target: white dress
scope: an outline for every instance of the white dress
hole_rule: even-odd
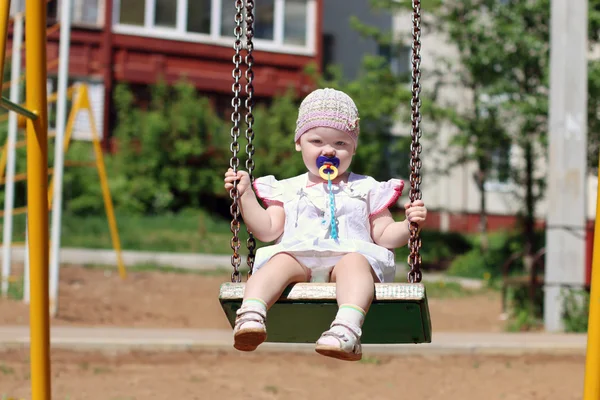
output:
[[[371,237],[369,218],[386,209],[397,201],[405,184],[400,179],[394,179],[384,182],[378,182],[372,177],[350,173],[347,183],[333,184],[335,204],[335,215],[337,222],[338,239],[331,238],[331,230],[328,182],[313,184],[309,182],[307,173],[295,177],[279,181],[271,175],[255,179],[253,187],[257,196],[267,205],[274,203],[283,205],[285,212],[285,225],[283,234],[276,240],[274,245],[263,247],[257,250],[254,266],[255,271],[265,265],[273,255],[284,252],[293,256],[311,271],[311,281],[328,281],[329,275],[334,266],[345,254],[354,252],[362,254],[367,259],[381,282],[393,282],[395,274],[395,258],[393,252],[374,243]]]

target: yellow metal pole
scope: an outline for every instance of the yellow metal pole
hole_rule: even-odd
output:
[[[29,258],[30,268],[30,351],[32,400],[51,400],[50,368],[49,321],[49,274],[48,270],[49,254],[47,179],[47,103],[46,36],[46,0],[26,0],[26,15],[26,100],[27,108],[37,114],[39,118],[27,121],[27,163],[28,183],[27,187]]]
[[[105,207],[107,215],[112,242],[117,256],[117,262],[121,279],[125,279],[127,275],[123,260],[121,247],[113,204],[110,192],[104,160],[96,125],[89,98],[89,93],[86,85],[81,85],[80,89],[81,109],[87,109],[89,118],[96,163],[100,180]]]
[[[65,130],[65,134],[63,140],[63,151],[65,155],[69,148],[76,118],[77,114],[81,109],[81,102],[78,98],[73,105],[68,118]],[[48,196],[50,208],[52,206],[54,185],[54,175],[49,183]],[[70,98],[69,91],[72,91],[72,89],[68,89],[67,93],[69,98]],[[60,145],[59,143],[55,143],[55,146]]]
[[[4,177],[6,169],[7,161],[8,142],[2,148],[2,152],[0,156],[0,177]]]
[[[589,311],[586,361],[584,387],[584,400],[596,400],[600,399],[600,180],[598,183],[593,249],[592,272],[590,302]],[[600,170],[600,158],[599,160],[599,172]]]
[[[11,0],[3,0],[0,4],[0,82],[3,82],[4,73],[5,53],[7,41],[10,10]]]

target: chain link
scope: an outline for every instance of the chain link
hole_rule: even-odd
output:
[[[253,53],[254,21],[254,0],[246,0],[246,47],[247,53],[245,59],[245,63],[247,67],[245,75],[247,82],[245,89],[247,96],[245,102],[246,113],[245,120],[247,128],[245,134],[247,140],[246,151],[247,155],[246,168],[249,174],[252,183],[254,180],[253,171],[255,167],[255,163],[253,157],[255,150],[253,141],[254,137],[253,125],[254,123],[253,109],[254,101],[254,92],[253,81],[254,75],[253,66],[254,62]],[[255,256],[256,242],[252,233],[248,231],[247,247],[248,249],[247,264],[249,268],[248,277],[251,277]]]
[[[421,137],[422,132],[420,124],[421,120],[420,108],[421,104],[420,96],[421,88],[420,80],[421,76],[421,4],[421,0],[412,0],[413,10],[412,18],[413,26],[412,51],[411,64],[412,62],[412,88],[411,111],[411,120],[412,124],[411,135],[412,139],[410,149],[411,154],[410,167],[410,186],[409,196],[411,203],[422,198],[420,187],[422,179],[420,172],[422,166],[422,162],[420,158],[422,147],[419,141]],[[408,262],[410,269],[408,276],[409,282],[414,283],[421,282],[422,277],[421,266],[422,261],[420,253],[421,243],[418,224],[412,222],[409,226],[410,235],[408,243],[410,251],[408,258]]]
[[[240,130],[239,126],[241,117],[239,109],[241,104],[240,95],[241,88],[240,79],[242,75],[240,67],[242,60],[241,54],[242,44],[243,0],[235,0],[235,7],[236,9],[234,35],[235,36],[234,47],[235,53],[233,57],[234,68],[232,74],[234,82],[232,86],[233,98],[231,103],[233,108],[231,118],[233,125],[231,129],[231,135],[232,141],[230,145],[230,150],[232,154],[230,161],[230,166],[234,172],[238,172],[239,164],[238,153],[240,149],[239,140]],[[241,258],[239,254],[240,242],[239,236],[240,224],[240,219],[239,196],[237,188],[237,181],[234,181],[233,187],[230,191],[230,197],[233,201],[230,207],[230,211],[232,218],[230,228],[233,235],[230,241],[230,245],[233,251],[231,262],[233,269],[231,277],[231,282],[240,282],[241,280],[239,269]]]

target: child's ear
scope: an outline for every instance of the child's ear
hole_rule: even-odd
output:
[[[301,151],[301,148],[300,143],[298,140],[295,144],[295,147],[296,151]]]

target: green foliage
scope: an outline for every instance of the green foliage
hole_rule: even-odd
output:
[[[134,94],[124,86],[118,86],[115,91],[115,101],[117,112],[117,125],[115,131],[118,151],[110,163],[111,189],[115,196],[115,202],[120,209],[136,213],[176,212],[185,207],[211,207],[207,199],[225,198],[226,194],[222,187],[222,176],[228,166],[231,155],[229,147],[231,122],[221,120],[214,114],[207,99],[200,97],[191,85],[181,82],[171,88],[162,82],[152,88],[150,105],[144,110],[136,107]],[[411,97],[405,85],[392,74],[387,63],[380,57],[365,57],[362,72],[356,80],[346,83],[337,74],[328,79],[312,73],[319,87],[334,87],[344,91],[355,99],[361,115],[361,138],[352,167],[353,171],[383,180],[407,170],[409,150],[407,140],[392,140],[390,132],[401,104],[407,109]],[[254,109],[254,176],[275,175],[279,180],[306,172],[301,157],[294,148],[293,137],[300,99],[291,91],[275,97],[269,104],[257,104]],[[246,139],[243,139],[245,127],[242,123],[240,145],[240,168],[244,168]],[[77,207],[72,211],[90,209],[93,205],[80,198]]]
[[[434,10],[441,30],[448,34],[451,43],[457,47],[460,54],[458,67],[463,84],[470,88],[502,100],[493,105],[498,112],[500,126],[508,128],[512,143],[524,150],[534,149],[528,154],[524,151],[525,156],[537,159],[546,157],[548,114],[550,27],[550,0],[512,0],[505,2],[490,0],[467,0],[459,2],[451,2]],[[598,128],[599,120],[600,69],[598,61],[589,61],[588,82],[589,165],[594,170],[597,166],[600,132]],[[534,199],[525,205],[528,215],[534,215],[535,202],[543,195],[544,181],[535,170],[531,173],[524,168],[525,162],[511,171],[513,181],[520,185],[533,187]],[[589,4],[589,44],[592,49],[599,41],[600,11],[600,0],[591,0]],[[473,108],[476,112],[481,105],[475,97]],[[469,129],[479,137],[483,131]],[[456,143],[464,147],[465,141]],[[463,127],[459,120],[458,126]]]
[[[170,88],[163,82],[152,87],[151,103],[146,111],[134,107],[134,95],[122,85],[115,89],[115,100],[117,112],[117,126],[115,130],[118,150],[114,158],[114,177],[113,185],[116,201],[120,208],[134,212],[153,212],[176,211],[185,207],[199,207],[202,203],[202,196],[207,193],[215,193],[222,184],[222,175],[215,172],[227,164],[225,154],[227,132],[223,123],[214,113],[207,98],[199,97],[192,85],[181,82]]]
[[[512,254],[524,251],[524,242],[521,234],[516,232],[497,232],[489,235],[489,247],[486,252],[482,252],[478,237],[473,239],[472,249],[465,253],[456,257],[452,262],[448,270],[449,275],[481,279],[484,278],[496,279],[500,277],[502,272],[501,267]],[[509,273],[520,273],[523,269],[523,264],[521,259],[517,259],[510,269]],[[543,247],[544,233],[539,231],[536,235],[536,248]]]
[[[301,156],[296,152],[293,141],[298,109],[297,100],[291,90],[282,95],[276,96],[268,107],[264,105],[257,107],[254,113],[255,117],[254,129],[255,133],[255,150],[256,168],[253,176],[275,175],[278,179],[283,179],[296,176],[306,171]]]
[[[540,285],[535,288],[534,297],[532,302],[529,285],[515,285],[507,288],[506,301],[507,307],[509,311],[509,317],[507,327],[507,331],[526,331],[538,329],[543,325],[543,298],[544,296],[543,287]]]
[[[587,332],[588,326],[589,311],[590,295],[588,291],[582,290],[565,289],[562,294],[563,298],[563,321],[566,332],[583,333]]]
[[[116,217],[122,249],[130,250],[164,252],[200,253],[219,254],[231,254],[230,240],[231,236],[229,222],[208,211],[187,209],[177,213],[167,213],[160,215],[141,215],[121,211],[117,212]],[[79,215],[66,210],[62,217],[62,224],[61,245],[65,247],[78,247],[94,249],[113,249],[108,222],[106,215]],[[15,215],[14,220],[14,229],[13,240],[23,242],[25,238],[25,215]],[[247,235],[243,228],[240,233],[240,239],[242,243],[242,253],[246,253],[245,246]],[[264,244],[258,242],[259,247]]]
[[[473,245],[471,241],[465,236],[461,234],[453,232],[442,232],[430,230],[423,230],[420,235],[423,245],[420,252],[422,259],[422,268],[426,270],[445,270],[454,258],[464,254],[471,250]],[[406,246],[396,249],[396,261],[406,261],[409,254],[409,247]],[[395,218],[399,220],[402,218]]]

